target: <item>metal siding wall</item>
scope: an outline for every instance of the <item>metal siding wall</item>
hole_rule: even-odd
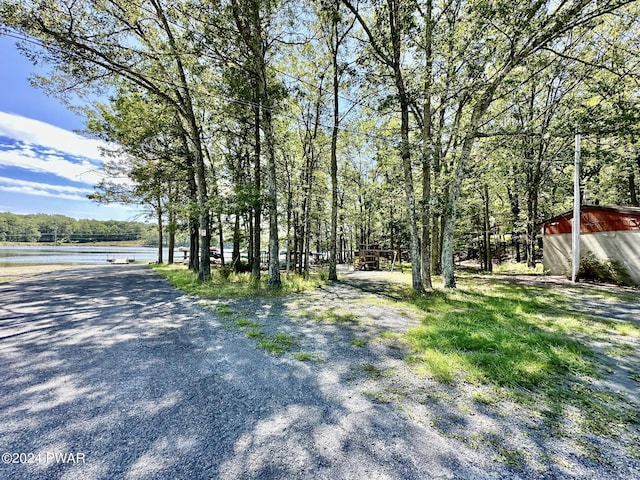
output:
[[[622,263],[635,283],[640,285],[640,231],[622,231],[602,232],[581,234],[581,255],[584,256],[588,252],[592,252],[596,257],[601,259],[616,260]],[[554,275],[566,275],[570,264],[571,248],[571,234],[566,234],[544,235],[543,252],[543,265],[545,272]]]

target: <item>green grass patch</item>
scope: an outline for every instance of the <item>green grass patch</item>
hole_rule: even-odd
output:
[[[353,338],[350,343],[352,346],[362,348],[366,346],[367,345],[367,341],[366,339],[358,338]]]
[[[264,335],[257,339],[257,344],[259,348],[273,354],[278,355],[285,353],[291,350],[296,345],[295,337],[289,334],[281,332],[279,332],[271,336]]]
[[[391,398],[388,396],[380,392],[371,391],[369,390],[364,390],[366,391],[362,391],[362,394],[369,398],[369,399],[375,403],[384,404],[391,402]]]
[[[303,351],[299,351],[294,353],[294,358],[299,361],[305,362],[314,360],[314,355],[309,352]]]
[[[264,337],[265,337],[265,333],[258,327],[252,327],[254,328],[250,328],[246,333],[247,338],[255,339],[260,339]]]
[[[604,352],[606,355],[617,358],[623,358],[635,354],[635,349],[632,345],[626,344],[622,344],[620,345],[616,345],[606,348]]]
[[[631,437],[633,441],[627,448],[627,450],[630,456],[638,460],[640,460],[640,436],[635,435]]]
[[[353,312],[349,312],[343,309],[339,308],[331,308],[326,310],[313,312],[312,314],[315,319],[319,321],[329,322],[334,323],[348,323],[359,324],[359,316]]]
[[[206,281],[199,281],[196,273],[189,270],[184,266],[176,265],[152,265],[153,269],[165,278],[176,288],[189,294],[204,298],[240,298],[260,296],[283,295],[308,291],[326,283],[321,271],[312,272],[308,281],[297,275],[291,274],[287,277],[281,275],[281,288],[270,288],[267,284],[267,276],[263,275],[261,279],[257,280],[249,273],[234,273],[216,266],[211,266],[211,279]]]
[[[383,376],[384,372],[375,365],[371,363],[364,363],[360,365],[360,370],[367,375],[370,379],[375,379],[379,378]]]
[[[221,305],[217,307],[216,312],[218,316],[223,317],[227,317],[231,316],[235,313],[233,309],[230,306],[226,305]]]
[[[260,324],[257,322],[249,320],[250,319],[242,318],[244,319],[240,319],[235,322],[237,326],[243,328],[248,327],[254,329],[255,329],[259,328]]]
[[[508,262],[493,266],[493,273],[502,274],[514,274],[537,275],[543,275],[544,273],[543,265],[539,263],[533,268],[529,267],[526,263],[520,262]]]
[[[498,398],[495,394],[491,393],[483,392],[476,392],[472,394],[471,398],[475,401],[481,404],[488,405],[494,405],[498,402]]]
[[[623,397],[613,392],[594,392],[593,386],[604,372],[593,350],[588,347],[583,338],[605,338],[613,332],[624,337],[635,337],[640,330],[637,326],[594,319],[566,311],[567,299],[560,291],[499,282],[462,278],[456,290],[435,292],[427,295],[415,295],[407,290],[405,301],[420,308],[425,316],[421,325],[410,329],[402,336],[412,350],[406,359],[417,374],[426,376],[444,384],[467,382],[496,390],[500,395],[535,408],[557,413],[559,418],[570,406],[579,410],[578,423],[589,432],[605,435],[613,435],[638,422],[638,418],[628,407]],[[619,343],[609,352],[619,356],[631,354],[634,349]],[[494,395],[476,394],[472,399],[488,405],[496,403]]]

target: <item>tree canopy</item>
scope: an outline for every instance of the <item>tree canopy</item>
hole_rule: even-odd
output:
[[[585,139],[583,172],[584,201],[638,206],[640,166],[639,137],[639,4],[630,0],[520,1],[508,0],[309,0],[303,1],[230,0],[206,3],[185,1],[0,1],[0,33],[16,38],[31,60],[49,65],[53,74],[33,80],[51,94],[63,95],[70,90],[94,94],[85,109],[88,132],[119,145],[122,161],[104,166],[130,177],[132,187],[122,190],[107,182],[97,186],[95,200],[146,202],[155,210],[159,227],[184,225],[191,238],[191,266],[203,280],[210,276],[209,246],[233,242],[233,266],[240,269],[243,249],[255,277],[260,276],[260,263],[268,263],[268,285],[279,287],[281,252],[286,252],[286,266],[307,274],[311,258],[329,258],[331,279],[335,279],[335,263],[349,261],[361,245],[377,244],[411,261],[414,290],[430,290],[432,274],[442,274],[444,287],[455,287],[454,259],[478,258],[485,269],[508,255],[534,266],[538,258],[539,221],[568,208],[571,200],[572,136],[579,131]]]

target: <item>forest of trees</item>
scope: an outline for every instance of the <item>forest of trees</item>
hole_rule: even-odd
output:
[[[155,230],[148,225],[140,222],[114,221],[105,221],[82,219],[78,220],[62,215],[34,214],[21,215],[5,212],[0,212],[0,242],[20,242],[77,243],[115,241],[142,241],[146,244],[155,245]]]
[[[575,133],[583,134],[583,202],[638,206],[639,150],[639,2],[623,0],[558,0],[525,2],[512,0],[224,0],[216,2],[148,0],[0,1],[0,33],[17,39],[24,53],[40,65],[49,65],[52,72],[33,81],[50,94],[65,98],[72,92],[86,101],[87,133],[120,146],[105,169],[112,178],[125,174],[134,181],[126,186],[107,180],[96,187],[95,201],[144,203],[155,212],[160,230],[171,239],[181,225],[190,232],[191,267],[203,279],[210,278],[209,245],[233,242],[234,262],[247,249],[254,276],[260,277],[260,250],[269,250],[268,285],[280,285],[279,252],[330,251],[329,278],[336,279],[335,264],[361,244],[373,243],[409,254],[414,290],[430,290],[432,274],[443,274],[444,287],[455,287],[454,255],[478,255],[487,270],[506,245],[516,259],[535,266],[540,220],[569,209],[572,200],[573,140]],[[301,262],[300,272],[307,275],[309,266]]]

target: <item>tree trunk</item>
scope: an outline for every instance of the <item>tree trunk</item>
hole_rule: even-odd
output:
[[[431,271],[432,275],[440,275],[442,272],[441,264],[442,246],[442,237],[441,233],[443,228],[443,217],[438,215],[433,215],[431,227],[432,227],[431,234],[431,245],[432,249],[431,256]]]
[[[168,247],[168,264],[172,265],[174,262],[175,238],[176,232],[176,215],[174,209],[170,207],[169,211],[169,215],[168,232],[169,236]]]
[[[518,225],[520,213],[520,207],[518,194],[515,187],[513,189],[507,186],[507,193],[509,198],[511,215],[511,241],[515,248],[515,252],[516,262],[521,262],[521,256],[519,240]],[[511,173],[512,177],[516,177],[513,171]]]
[[[432,290],[431,267],[431,229],[430,225],[431,219],[431,170],[433,153],[431,99],[432,71],[432,35],[433,31],[432,8],[432,0],[427,0],[425,16],[425,74],[423,116],[423,150],[422,173],[422,233],[421,256],[421,270],[423,287],[427,290]]]
[[[483,208],[484,240],[484,262],[486,271],[492,271],[491,237],[491,230],[489,210],[489,197],[488,186],[485,184],[483,187]]]
[[[279,288],[281,284],[279,260],[279,246],[277,208],[277,180],[276,169],[275,148],[272,127],[272,118],[271,105],[268,100],[265,107],[262,112],[262,123],[267,149],[267,175],[268,185],[267,189],[268,195],[266,204],[268,209],[269,217],[269,243],[268,286],[272,288]],[[265,98],[267,94],[266,89],[266,72],[263,65],[264,84],[262,86],[261,98]]]
[[[395,85],[397,90],[401,116],[401,139],[400,154],[404,177],[404,186],[411,239],[412,286],[413,290],[420,292],[424,290],[421,272],[420,240],[415,203],[415,198],[409,136],[409,106],[401,66],[401,38],[399,20],[399,5],[394,3],[389,15],[391,39],[393,54],[393,66]]]
[[[220,250],[221,260],[221,266],[225,266],[224,249],[224,232],[222,220],[222,215],[219,211],[217,214],[217,218],[219,237]]]
[[[200,263],[198,271],[198,279],[202,281],[209,280],[211,276],[210,267],[210,217],[206,176],[206,169],[200,127],[198,123],[192,101],[192,96],[183,64],[180,55],[181,51],[176,44],[171,27],[162,6],[159,2],[152,2],[161,24],[167,35],[168,42],[175,57],[176,67],[180,81],[175,87],[177,97],[181,99],[181,114],[187,123],[187,131],[189,138],[193,145],[194,172],[197,191],[200,246]]]
[[[537,210],[537,195],[534,195],[527,199],[527,243],[526,247],[527,259],[527,266],[534,269],[536,265],[535,256],[535,252],[537,236],[536,226]]]
[[[235,216],[233,234],[233,241],[231,265],[236,272],[239,265],[240,259],[240,215],[236,211]]]
[[[334,15],[333,24],[333,33],[336,43],[332,45],[333,93],[333,126],[331,142],[330,168],[331,180],[331,224],[329,254],[329,266],[328,279],[331,281],[337,281],[337,270],[336,266],[337,258],[337,230],[338,208],[337,149],[337,141],[339,129],[339,90],[338,63],[337,58],[339,42],[337,28],[337,15]]]
[[[254,202],[252,253],[252,274],[254,278],[260,279],[261,275],[261,205],[262,201],[261,182],[261,146],[260,129],[261,125],[260,106],[258,104],[253,107],[254,115]]]
[[[628,183],[631,202],[631,205],[636,207],[640,206],[638,202],[637,189],[635,180],[635,176],[634,172],[630,172],[628,178]]]
[[[457,204],[462,183],[465,176],[466,165],[469,158],[475,137],[475,128],[472,132],[468,134],[463,143],[462,149],[458,163],[456,167],[453,181],[449,187],[449,194],[447,200],[447,207],[443,214],[444,218],[444,226],[442,232],[442,253],[441,260],[442,264],[443,284],[445,288],[456,288],[454,258],[454,243],[455,221],[457,213]]]
[[[158,238],[158,254],[157,263],[162,265],[163,261],[163,214],[160,195],[157,195],[156,201],[157,203],[156,212],[157,216]]]

